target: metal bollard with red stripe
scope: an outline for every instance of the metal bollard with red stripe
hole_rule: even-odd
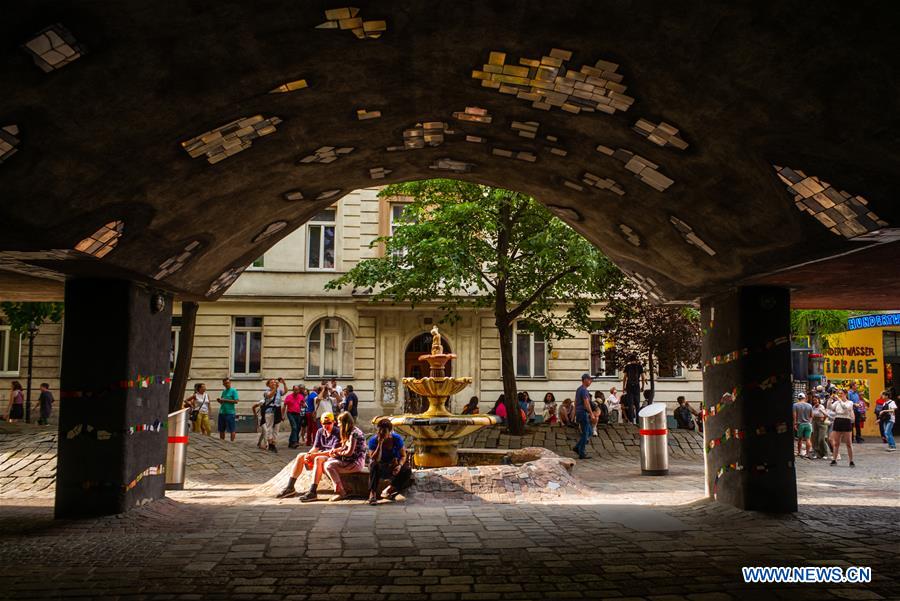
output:
[[[166,490],[180,490],[184,489],[186,458],[188,439],[188,430],[190,422],[188,417],[189,409],[185,408],[168,415],[168,430],[166,466]]]
[[[640,432],[641,469],[643,475],[668,475],[668,432],[665,407],[665,403],[651,403],[639,411],[640,425]]]

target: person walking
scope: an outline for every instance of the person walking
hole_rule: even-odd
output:
[[[50,391],[50,387],[48,383],[40,383],[39,407],[40,415],[39,414],[38,425],[47,425],[52,412],[52,406],[54,402],[54,397]]]
[[[586,459],[590,458],[586,453],[586,446],[589,441],[592,434],[592,428],[591,424],[593,413],[591,406],[591,395],[589,389],[592,382],[592,378],[590,374],[584,373],[581,379],[581,384],[576,391],[575,396],[575,419],[581,430],[580,438],[574,449],[580,459]]]
[[[632,353],[624,369],[623,381],[622,383],[625,396],[626,408],[628,418],[632,423],[637,424],[641,393],[646,385],[646,376],[642,365],[637,354]]]
[[[302,392],[301,386],[295,384],[292,388],[292,392],[285,396],[283,401],[284,411],[290,425],[291,429],[289,440],[288,448],[299,448],[299,443],[301,426],[304,422],[303,408],[305,408],[305,397]]]
[[[368,455],[370,459],[369,472],[370,470],[368,503],[374,505],[382,496],[392,500],[403,490],[410,480],[411,472],[407,459],[407,454],[402,436],[394,432],[390,418],[381,418],[376,425],[376,434],[368,440]],[[379,493],[380,482],[386,479],[390,480],[390,485]]]
[[[864,397],[859,393],[857,382],[853,381],[849,384],[847,395],[848,399],[853,403],[854,413],[855,443],[864,443],[861,431],[865,425],[866,415],[868,405]]]
[[[236,441],[236,406],[239,400],[238,391],[232,387],[230,378],[227,377],[222,380],[223,387],[223,391],[217,401],[219,404],[219,410],[217,420],[218,431],[220,439],[224,441],[226,432],[230,434],[231,443]]]
[[[844,442],[847,449],[850,467],[856,467],[853,460],[852,439],[852,432],[854,416],[853,409],[853,403],[848,399],[845,391],[841,390],[838,394],[839,396],[831,403],[831,411],[834,413],[832,439],[833,453],[833,458],[830,465],[835,466],[840,458],[840,443]]]
[[[209,418],[210,401],[204,383],[197,383],[194,387],[194,392],[186,401],[192,407],[192,412],[196,412],[193,424],[193,431],[201,433],[205,435],[211,435],[211,426]]]
[[[812,399],[812,446],[814,455],[813,458],[824,459],[828,457],[828,447],[826,443],[827,435],[827,430],[829,417],[823,403],[819,397],[815,396]]]
[[[797,396],[797,400],[793,405],[793,425],[797,435],[797,455],[805,458],[812,453],[812,448],[811,440],[812,432],[812,406],[807,402],[805,394],[801,392]]]
[[[888,446],[887,452],[895,452],[897,449],[893,432],[896,424],[896,418],[897,402],[890,398],[890,393],[885,392],[881,395],[886,398],[879,415],[879,421],[883,426],[884,436]]]
[[[9,397],[9,401],[6,414],[7,419],[10,423],[24,419],[24,396],[23,389],[19,381],[13,380],[11,383],[11,392]]]
[[[334,484],[335,494],[328,500],[334,502],[346,499],[349,495],[341,479],[341,474],[353,473],[362,471],[365,465],[366,451],[366,443],[364,435],[360,429],[354,425],[353,417],[347,412],[343,412],[338,417],[341,441],[339,446],[331,452],[331,458],[325,461],[323,468]]]

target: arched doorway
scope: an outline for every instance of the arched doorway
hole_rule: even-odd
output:
[[[421,378],[429,375],[429,366],[427,362],[419,359],[422,355],[431,353],[432,335],[428,332],[422,332],[411,340],[406,347],[404,357],[404,377]],[[408,389],[404,389],[404,412],[411,413],[419,413],[425,410],[427,403],[426,399]],[[441,339],[445,353],[453,352],[446,338],[442,336]],[[445,376],[452,376],[452,360],[445,365]]]

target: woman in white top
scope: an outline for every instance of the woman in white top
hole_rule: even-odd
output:
[[[191,406],[192,410],[197,412],[195,421],[193,423],[193,431],[202,433],[206,435],[211,435],[211,427],[209,417],[209,409],[210,403],[205,384],[199,383],[195,385],[195,393],[185,401]]]
[[[843,440],[846,446],[849,459],[849,466],[854,467],[852,444],[852,431],[854,419],[853,404],[847,397],[846,391],[840,390],[837,398],[833,398],[829,408],[833,416],[833,429],[832,434],[833,458],[830,465],[834,466],[840,458],[840,444]]]
[[[617,424],[622,423],[621,414],[620,396],[615,387],[611,387],[607,396],[607,404],[609,408],[610,418],[610,423]]]

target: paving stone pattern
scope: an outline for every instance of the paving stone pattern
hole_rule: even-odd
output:
[[[271,455],[254,448],[256,436],[247,434],[233,443],[191,435],[195,476],[188,489],[123,515],[79,521],[53,521],[51,497],[9,498],[6,486],[0,495],[0,565],[4,566],[0,599],[77,598],[163,599],[380,600],[556,599],[579,598],[661,601],[896,599],[897,516],[900,494],[900,462],[875,441],[856,447],[857,468],[798,459],[800,510],[790,516],[772,516],[735,510],[703,499],[702,461],[673,458],[669,477],[642,477],[634,454],[621,454],[577,462],[573,472],[589,490],[579,499],[533,501],[515,489],[516,502],[455,501],[441,494],[371,507],[360,501],[306,504],[257,495],[251,490],[282,469],[290,454]],[[743,565],[871,566],[875,581],[864,585],[744,585],[739,574]],[[54,439],[44,431],[0,435],[3,464],[17,473],[38,461],[46,471]],[[249,461],[253,470],[210,468]]]

